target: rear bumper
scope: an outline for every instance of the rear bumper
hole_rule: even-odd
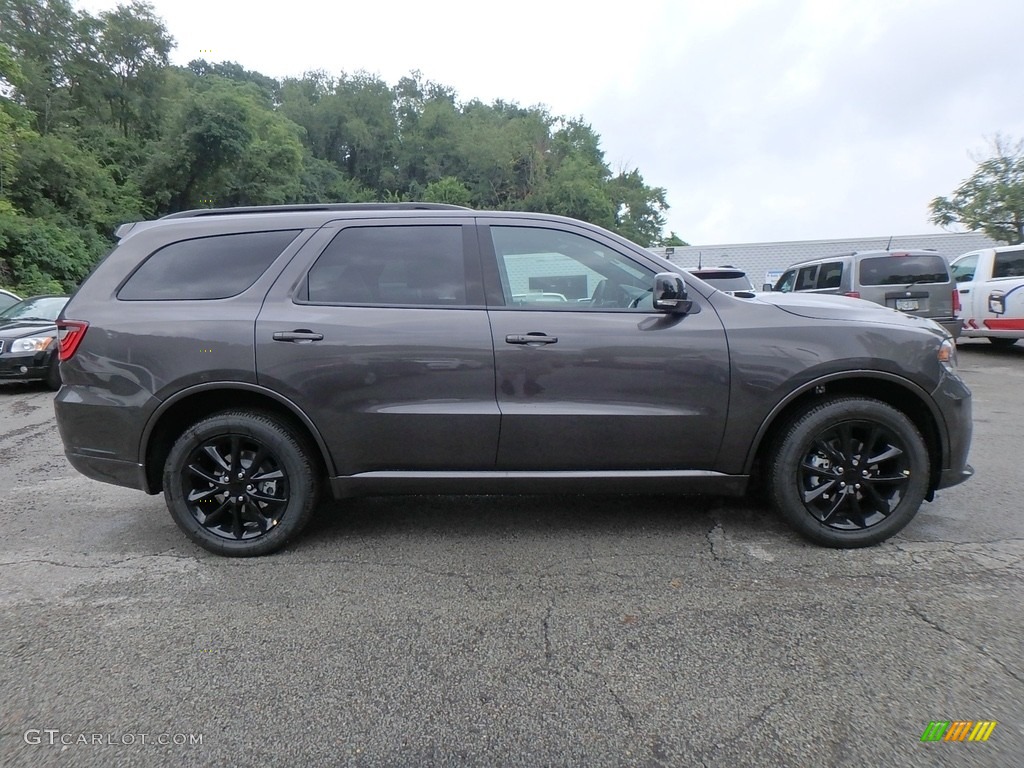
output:
[[[115,485],[141,490],[147,490],[144,467],[140,464],[110,458],[87,455],[66,450],[65,454],[68,460],[77,471],[91,479]]]

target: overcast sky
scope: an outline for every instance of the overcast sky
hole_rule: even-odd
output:
[[[412,70],[455,89],[462,101],[501,99],[527,106],[543,104],[555,115],[583,117],[599,135],[612,171],[638,167],[649,185],[665,187],[670,207],[667,227],[694,245],[941,232],[928,221],[928,202],[937,195],[949,195],[972,171],[995,133],[1024,139],[1020,34],[1024,27],[1024,2],[1013,0],[648,0],[612,3],[517,0],[509,2],[294,0],[261,4],[248,0],[152,0],[177,44],[171,61],[182,65],[195,58],[235,62],[273,77],[296,76],[313,69],[375,73],[392,85]],[[83,0],[76,5],[94,12],[115,7],[115,0]]]

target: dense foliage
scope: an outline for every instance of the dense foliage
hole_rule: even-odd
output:
[[[930,202],[931,222],[943,226],[958,224],[970,230],[980,230],[996,241],[1017,244],[1024,242],[1024,142],[1013,143],[999,136],[992,140],[992,156],[981,160],[973,174],[958,187],[950,198],[937,197]]]
[[[421,200],[462,204],[485,209],[535,210],[568,215],[602,225],[644,245],[662,241],[666,191],[647,186],[637,169],[612,174],[604,159],[599,136],[582,120],[553,116],[541,107],[524,108],[512,103],[460,102],[454,90],[413,73],[392,86],[367,73],[332,75],[318,71],[279,81],[229,62],[192,61],[186,68],[168,65],[174,41],[150,4],[137,0],[96,16],[76,10],[68,0],[0,0],[0,282],[27,294],[71,289],[110,245],[116,224],[190,208],[299,202]]]

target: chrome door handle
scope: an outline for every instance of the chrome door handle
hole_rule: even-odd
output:
[[[271,338],[275,341],[284,341],[302,343],[307,343],[315,341],[319,341],[323,339],[323,334],[311,331],[307,329],[299,329],[291,332],[274,332]]]
[[[559,338],[536,332],[525,334],[511,334],[507,335],[505,341],[510,344],[529,345],[535,344],[540,345],[557,343]]]

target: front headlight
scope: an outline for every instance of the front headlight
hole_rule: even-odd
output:
[[[951,339],[947,338],[941,342],[938,352],[938,358],[939,362],[954,371],[957,369],[957,354],[955,342]]]
[[[12,353],[27,352],[34,352],[46,350],[54,340],[55,336],[38,336],[18,339],[11,344],[10,350]]]

